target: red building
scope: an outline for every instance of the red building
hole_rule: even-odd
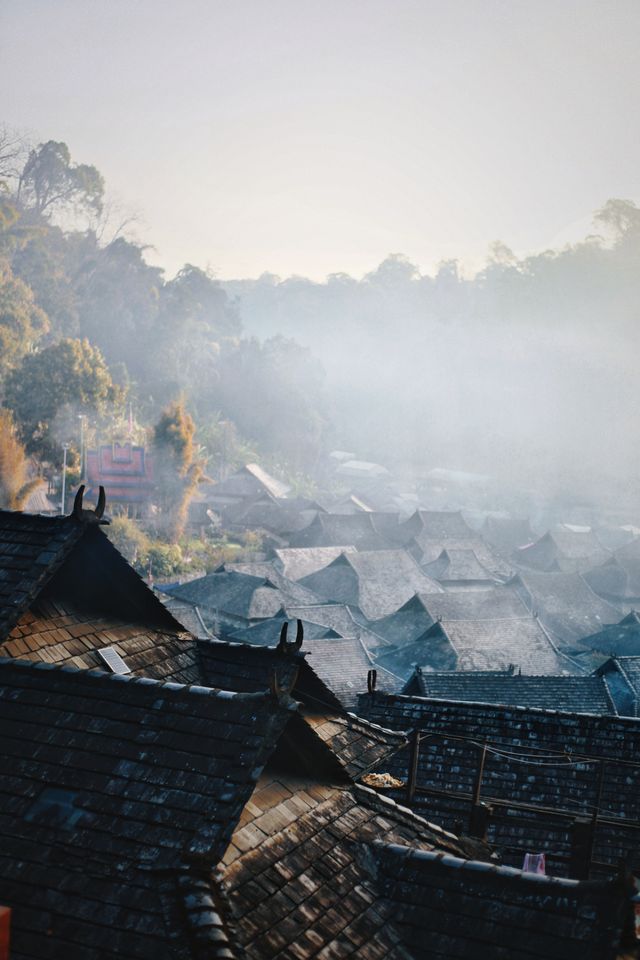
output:
[[[86,451],[86,462],[87,493],[89,500],[92,495],[97,496],[99,486],[104,485],[108,503],[112,506],[116,504],[125,509],[130,516],[138,516],[145,513],[151,500],[154,487],[152,458],[145,452],[145,448],[127,443],[122,445],[116,443],[103,445],[96,449]]]

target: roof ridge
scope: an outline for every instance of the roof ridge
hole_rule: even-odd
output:
[[[506,709],[521,712],[531,711],[539,714],[552,715],[558,715],[570,717],[581,716],[591,716],[599,719],[612,720],[637,724],[640,718],[624,717],[617,715],[610,716],[586,711],[573,711],[542,707],[490,703],[486,701],[464,700],[458,700],[433,697],[425,697],[415,694],[393,693],[386,693],[382,691],[376,691],[376,697],[381,698],[410,701],[423,701],[427,703],[446,703],[466,709],[470,707],[489,707],[493,709]]]
[[[7,657],[0,657],[0,671],[5,667],[10,667],[26,673],[32,671],[55,671],[82,679],[87,678],[92,682],[102,682],[121,683],[149,687],[153,687],[178,693],[186,691],[190,694],[209,696],[218,699],[244,701],[265,701],[274,699],[270,691],[256,692],[239,692],[195,684],[186,684],[147,677],[141,677],[130,674],[115,674],[96,668],[88,670],[75,667],[65,664],[55,664],[39,661],[23,660]],[[292,700],[286,709],[297,709],[297,703]]]
[[[395,855],[411,860],[434,863],[439,861],[443,866],[513,879],[520,879],[523,883],[540,884],[544,886],[555,886],[566,889],[584,888],[587,882],[590,888],[596,887],[615,889],[617,880],[585,881],[530,872],[518,868],[470,859],[466,860],[449,854],[437,851],[427,851],[395,843],[389,843],[377,839],[372,842],[374,847],[391,851]]]
[[[462,839],[440,826],[429,821],[413,810],[385,795],[356,781],[350,788],[354,794],[358,795],[366,805],[373,805],[379,810],[381,806],[390,814],[394,814],[428,829],[439,839],[442,838],[446,843],[462,848]]]

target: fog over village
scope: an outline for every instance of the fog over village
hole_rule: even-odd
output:
[[[630,2],[423,0],[168,2],[0,2],[0,71],[7,92],[0,115],[0,959],[301,960],[620,959],[640,956],[640,453],[637,442],[640,251],[638,5]]]

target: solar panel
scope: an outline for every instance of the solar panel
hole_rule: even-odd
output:
[[[96,651],[107,667],[115,674],[127,674],[131,672],[130,669],[122,658],[112,646],[107,646]]]

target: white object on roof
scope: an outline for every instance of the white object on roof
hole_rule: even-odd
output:
[[[107,646],[96,651],[102,660],[112,673],[120,675],[131,673],[131,670],[113,646]]]

